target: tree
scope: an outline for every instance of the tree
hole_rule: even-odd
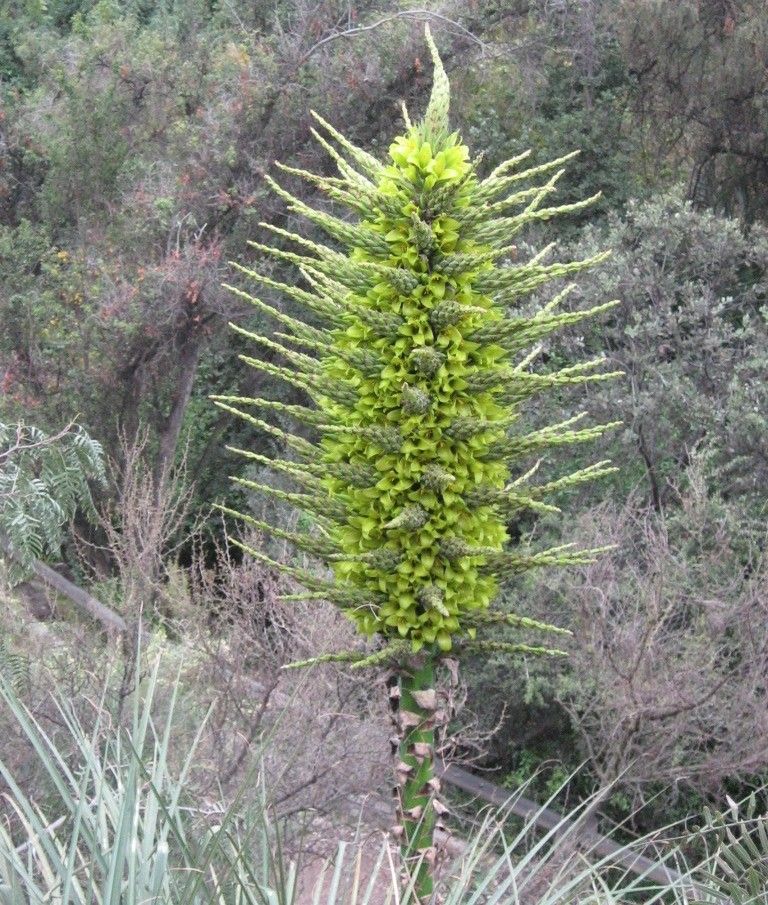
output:
[[[492,34],[494,51],[478,64],[460,67],[455,80],[455,111],[467,141],[481,141],[488,163],[495,165],[519,148],[558,157],[576,147],[581,150],[561,184],[562,197],[575,200],[601,190],[601,200],[577,216],[552,225],[557,234],[578,234],[582,225],[624,205],[629,197],[638,197],[654,182],[645,176],[640,165],[640,131],[627,129],[628,111],[634,86],[626,66],[624,54],[607,9],[611,4],[595,0],[532,0],[507,13]]]
[[[240,427],[226,412],[211,412],[207,397],[212,381],[250,395],[264,390],[231,368],[238,340],[226,330],[227,322],[245,317],[245,305],[221,291],[225,260],[241,256],[253,223],[263,218],[284,225],[284,214],[260,180],[275,155],[288,153],[305,167],[320,167],[319,155],[301,115],[309,99],[331,103],[345,128],[371,142],[396,110],[396,100],[419,75],[410,63],[411,25],[397,15],[384,27],[362,32],[354,42],[340,36],[339,5],[278,4],[266,9],[243,2],[221,5],[196,0],[183,4],[64,1],[40,5],[20,3],[8,29],[19,60],[3,61],[3,30],[0,26],[0,68],[18,67],[18,75],[0,85],[0,365],[12,386],[2,418],[16,420],[35,406],[34,423],[51,432],[75,411],[112,458],[120,458],[120,434],[135,436],[149,426],[146,454],[157,477],[177,461],[180,446],[189,445],[189,474],[201,501],[220,492],[222,438]],[[357,16],[377,22],[381,0],[356,5]]]
[[[756,0],[682,0],[674,5],[654,0],[614,3],[611,11],[627,66],[635,82],[634,114],[643,131],[649,170],[669,170],[687,179],[690,200],[751,222],[763,219],[768,152],[766,141],[766,27],[765,4]]]
[[[328,598],[348,614],[364,636],[376,636],[377,648],[365,653],[325,653],[308,662],[343,661],[355,668],[391,666],[399,682],[390,689],[398,735],[394,747],[399,792],[397,833],[421,899],[432,891],[431,868],[438,854],[432,837],[444,812],[434,771],[435,733],[446,717],[435,688],[435,668],[464,652],[481,651],[551,655],[563,653],[526,640],[526,631],[559,632],[557,627],[490,607],[506,577],[541,566],[590,562],[601,548],[581,550],[569,545],[536,552],[508,546],[510,524],[521,511],[549,511],[546,495],[613,471],[604,461],[546,483],[530,483],[537,467],[522,469],[522,463],[550,448],[590,440],[613,425],[573,428],[583,415],[527,433],[515,432],[519,403],[542,391],[613,375],[598,372],[600,358],[546,375],[530,372],[537,342],[558,328],[610,309],[612,302],[583,311],[558,312],[567,289],[530,317],[505,316],[504,309],[541,284],[599,263],[604,253],[579,261],[545,264],[550,247],[523,263],[509,263],[516,251],[508,242],[528,223],[581,209],[595,199],[564,206],[547,206],[566,158],[520,171],[525,154],[501,164],[483,181],[448,122],[449,84],[433,41],[426,32],[435,67],[433,92],[423,121],[413,125],[404,110],[407,131],[391,144],[389,165],[358,148],[319,116],[317,138],[336,161],[340,177],[318,176],[284,166],[283,171],[306,178],[359,216],[356,224],[308,206],[269,178],[270,185],[297,212],[345,248],[345,252],[272,226],[271,233],[301,248],[301,253],[252,242],[262,254],[297,265],[306,286],[277,282],[265,272],[237,267],[258,284],[279,289],[306,309],[309,317],[301,321],[251,295],[248,301],[277,318],[283,329],[272,338],[235,328],[261,348],[278,354],[285,364],[243,354],[244,363],[299,388],[316,406],[290,405],[273,399],[217,396],[216,403],[282,441],[296,457],[272,460],[244,449],[243,456],[293,478],[299,493],[237,477],[237,483],[292,505],[311,516],[312,528],[293,532],[243,514],[245,521],[327,562],[335,582],[242,545],[251,555],[280,569],[307,589],[289,599]],[[314,431],[314,440],[276,426],[261,416],[269,412],[291,416]],[[513,642],[495,639],[494,626],[514,625],[521,637]]]

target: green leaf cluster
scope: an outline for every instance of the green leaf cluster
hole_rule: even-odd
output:
[[[32,425],[0,423],[0,539],[4,553],[9,553],[8,574],[12,581],[20,580],[26,575],[34,560],[48,553],[56,554],[60,548],[62,528],[80,508],[86,515],[95,515],[88,480],[93,479],[103,484],[105,480],[102,447],[78,426],[71,427],[53,438]]]

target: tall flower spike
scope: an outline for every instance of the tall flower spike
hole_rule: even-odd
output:
[[[316,136],[335,161],[340,175],[331,179],[298,173],[352,211],[349,218],[314,209],[269,180],[280,196],[313,227],[331,236],[334,246],[266,224],[276,245],[250,243],[263,259],[238,271],[247,279],[291,298],[291,316],[238,288],[233,290],[276,322],[269,338],[238,327],[239,334],[256,342],[254,356],[241,356],[246,364],[294,386],[305,396],[301,405],[221,396],[215,402],[288,446],[294,457],[274,460],[271,469],[295,480],[301,492],[289,492],[267,482],[238,479],[242,486],[304,512],[302,534],[279,528],[269,532],[326,562],[332,580],[251,551],[306,590],[286,595],[286,601],[321,596],[338,606],[377,646],[372,654],[319,653],[314,662],[347,662],[353,667],[394,666],[399,677],[393,712],[397,732],[398,824],[407,862],[415,858],[418,895],[425,898],[431,887],[429,866],[436,860],[432,835],[440,815],[433,806],[435,729],[446,719],[434,688],[434,670],[443,655],[464,649],[524,655],[561,654],[526,638],[527,633],[556,632],[557,628],[492,605],[507,577],[529,569],[588,562],[602,551],[559,547],[538,552],[509,544],[508,524],[521,512],[558,512],[547,497],[612,471],[605,461],[538,485],[531,462],[554,448],[595,439],[613,424],[573,428],[580,417],[527,432],[519,428],[519,405],[528,398],[578,382],[609,377],[597,360],[540,375],[532,370],[538,342],[557,329],[610,311],[611,302],[576,311],[556,311],[569,292],[563,289],[534,315],[508,314],[506,306],[545,284],[599,264],[604,254],[581,261],[546,263],[551,245],[527,261],[518,261],[509,238],[527,224],[580,210],[586,202],[541,207],[554,192],[561,167],[572,155],[521,171],[524,154],[504,163],[481,182],[469,152],[449,126],[449,82],[428,29],[427,40],[434,63],[434,84],[424,118],[393,140],[386,163],[358,148],[318,115]],[[268,275],[274,268],[295,273],[283,282]],[[243,451],[252,463],[268,464],[264,456]],[[498,638],[499,625],[521,638]],[[304,425],[300,436],[284,424]],[[267,532],[266,523],[251,519],[253,525]]]

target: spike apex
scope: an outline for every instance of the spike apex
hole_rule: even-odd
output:
[[[430,52],[434,68],[433,79],[433,87],[424,119],[424,129],[425,137],[435,139],[441,139],[449,133],[449,120],[450,88],[448,79],[428,24],[425,27],[425,36]]]

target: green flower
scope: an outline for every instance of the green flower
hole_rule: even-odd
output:
[[[271,182],[284,200],[332,239],[333,248],[269,226],[288,247],[253,244],[261,253],[297,266],[296,284],[281,284],[253,269],[238,268],[253,280],[281,290],[307,310],[306,322],[294,319],[252,296],[255,306],[274,315],[284,331],[270,338],[247,334],[284,358],[284,366],[248,356],[243,360],[302,389],[314,407],[218,396],[218,403],[282,439],[295,457],[273,465],[296,476],[302,492],[291,494],[261,484],[256,487],[312,514],[318,532],[290,536],[296,546],[326,559],[336,580],[330,583],[288,565],[283,568],[317,594],[340,605],[364,635],[379,635],[400,649],[404,639],[412,651],[446,652],[458,642],[478,645],[477,630],[501,620],[520,619],[490,609],[504,577],[535,566],[586,561],[597,551],[509,551],[508,521],[515,512],[554,508],[541,501],[548,485],[530,485],[522,462],[552,446],[589,440],[612,425],[573,431],[569,423],[526,434],[516,432],[519,402],[551,387],[613,376],[587,372],[601,361],[540,376],[529,371],[536,343],[562,325],[584,319],[610,306],[562,314],[556,309],[565,292],[533,317],[508,317],[507,306],[543,282],[577,272],[601,259],[545,265],[542,256],[509,265],[510,241],[525,224],[584,206],[543,207],[561,173],[560,160],[520,172],[521,155],[481,179],[466,147],[448,126],[448,82],[430,37],[436,79],[425,119],[394,140],[384,163],[355,146],[317,115],[318,138],[337,162],[339,177],[324,177],[285,167],[289,172],[303,176],[357,215],[354,223],[312,208]],[[315,441],[302,440],[247,412],[246,407],[279,409],[313,426]],[[556,490],[613,470],[601,463],[556,481]],[[548,181],[530,187],[540,175]]]

